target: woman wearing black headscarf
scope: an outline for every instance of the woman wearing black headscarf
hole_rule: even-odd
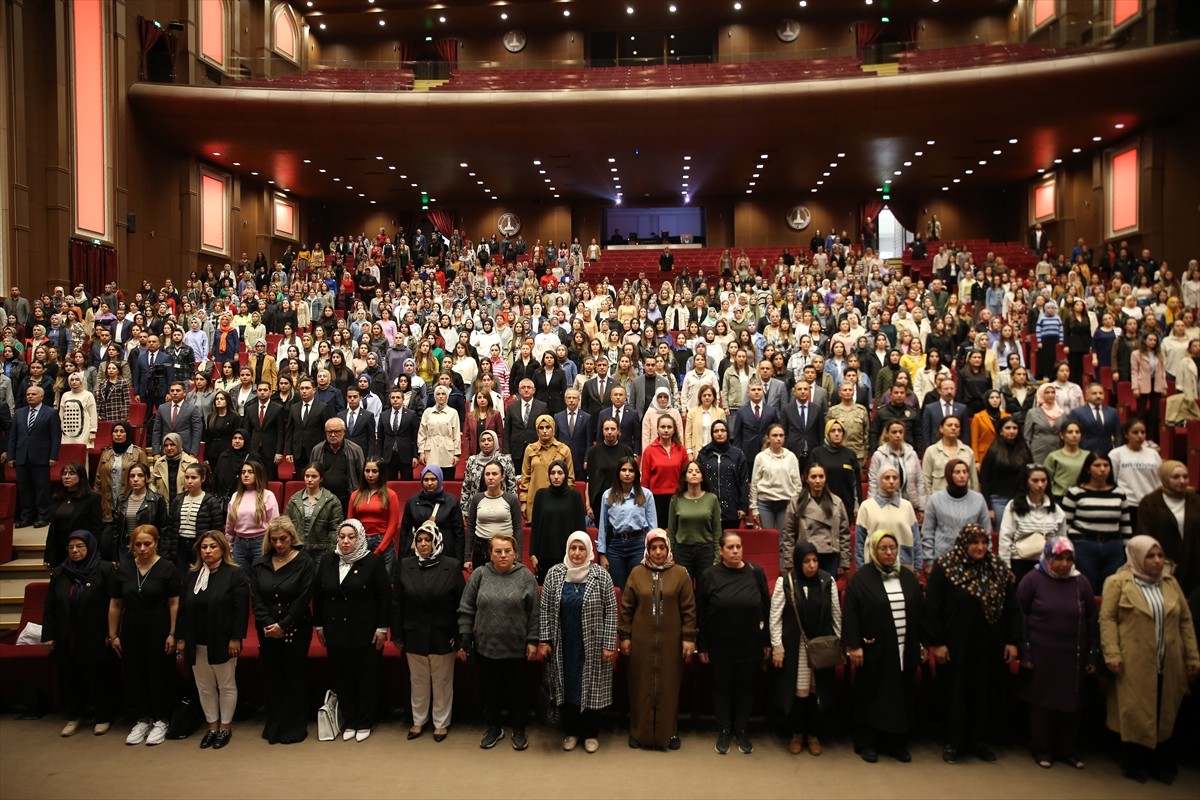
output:
[[[145,451],[134,443],[134,430],[126,420],[113,423],[111,445],[102,451],[95,473],[94,487],[100,498],[101,521],[107,525],[113,520],[114,513],[128,490],[128,471],[135,464],[141,464],[149,469],[149,458]],[[120,540],[121,536],[109,530],[107,538],[112,542],[106,543],[104,534],[100,534],[99,541],[102,551],[110,547],[115,551],[115,542]]]
[[[239,486],[242,466],[250,459],[262,462],[260,457],[250,451],[248,444],[250,438],[248,431],[243,428],[237,428],[231,435],[229,447],[217,459],[213,472],[213,481],[216,494],[226,499],[231,498]]]
[[[101,735],[109,729],[118,698],[114,689],[119,683],[118,661],[106,641],[108,609],[114,574],[112,563],[103,559],[94,536],[86,530],[76,530],[68,535],[65,549],[66,557],[52,573],[46,595],[42,624],[42,644],[56,662],[68,722],[62,730],[62,736],[74,735],[89,703],[95,708],[95,735]]]
[[[819,568],[819,553],[811,542],[803,541],[796,544],[793,553],[794,570],[776,579],[771,602],[770,631],[774,666],[779,670],[775,697],[779,710],[787,716],[792,735],[788,748],[791,753],[798,754],[806,748],[814,755],[821,755],[822,714],[831,706],[834,695],[834,669],[813,669],[809,664],[805,642],[819,636],[840,636],[842,620],[837,588],[833,576]]]
[[[749,485],[750,465],[745,454],[741,449],[730,444],[727,420],[714,420],[710,429],[711,441],[701,449],[695,459],[701,466],[720,504],[722,530],[742,527],[743,519],[749,514]]]
[[[936,560],[926,586],[925,615],[927,634],[946,694],[946,741],[942,757],[948,763],[955,763],[968,749],[985,762],[996,762],[996,754],[986,743],[997,708],[995,690],[980,691],[981,686],[994,688],[1001,685],[1002,666],[1017,658],[1022,625],[1015,601],[1016,580],[1007,565],[992,552],[990,532],[982,525],[968,524],[963,527],[953,548]]]
[[[539,490],[535,496],[534,513],[531,522],[530,556],[540,585],[546,574],[556,564],[562,563],[566,553],[566,544],[571,532],[585,529],[584,506],[581,494],[567,483],[569,470],[566,463],[560,459],[549,464],[548,473],[550,485]]]

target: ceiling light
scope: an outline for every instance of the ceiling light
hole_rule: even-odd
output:
[[[1008,141],[1009,144],[1016,144],[1018,143],[1018,139],[1016,138],[1010,138]]]
[[[985,160],[981,160],[977,163],[981,166],[983,166],[987,164],[987,161]]]
[[[551,179],[547,178],[545,178],[543,179],[545,183],[550,183],[551,181]]]
[[[633,50],[631,54],[635,56],[638,55],[638,51],[637,50]]]
[[[1072,153],[1077,154],[1081,153],[1082,152],[1081,148],[1077,147],[1072,149]]]
[[[760,177],[760,174],[762,173],[756,173],[758,172],[752,174],[753,179],[754,178],[756,178]]]
[[[612,178],[614,181],[618,181],[620,180],[619,176],[615,176],[616,175],[612,176]]]
[[[534,160],[533,163],[535,166],[539,166],[541,165],[541,161],[539,160]]]
[[[830,162],[829,166],[831,167],[829,168],[835,168],[838,166],[838,162]]]
[[[274,180],[268,180],[268,184],[272,185],[276,184]]]
[[[325,30],[326,28],[326,24],[322,22],[323,23],[319,23],[319,29],[321,30]]]
[[[1092,139],[1093,142],[1098,142],[1102,141],[1102,137],[1100,136],[1094,136]]]
[[[688,187],[690,183],[684,182],[680,184],[682,185],[680,186],[687,187]]]
[[[815,183],[819,186],[824,184],[824,182],[823,180],[819,180]]]
[[[385,26],[386,25],[386,21],[382,19],[380,19],[378,24],[381,26]]]
[[[501,20],[507,20],[508,16],[506,12],[502,12],[500,16]]]
[[[383,156],[379,155],[378,154],[375,158],[376,160],[381,161],[383,160]]]
[[[1038,168],[1037,171],[1038,175],[1039,174],[1045,173],[1045,168]]]
[[[873,5],[873,1],[875,0],[865,0],[866,4],[866,5],[870,6]]]
[[[1062,163],[1062,159],[1060,158],[1056,158],[1053,163],[1057,164],[1061,164]]]
[[[956,184],[961,182],[961,179],[959,178],[954,178],[952,182]]]
[[[416,183],[412,183],[410,184],[413,188],[417,188],[418,186],[418,184]]]
[[[634,9],[631,5],[626,8],[626,13],[630,15],[634,14]]]
[[[756,184],[756,182],[755,181],[752,181],[748,182],[749,187],[750,186],[755,186]]]
[[[807,0],[800,0],[799,5],[799,7],[804,8],[807,6]]]
[[[761,164],[757,164],[755,167],[755,169],[759,169],[759,170],[763,169],[763,165]]]
[[[310,8],[313,7],[313,0],[308,0],[306,4],[306,6]]]
[[[393,170],[392,171],[396,170],[396,167],[394,165],[390,165],[392,166],[389,166],[389,170]]]
[[[816,193],[818,190],[816,188],[812,188],[810,191],[813,193]]]
[[[467,174],[471,177],[476,177],[476,173],[474,172],[470,172]]]
[[[318,172],[323,174],[327,172],[327,170],[323,168],[319,168]]]
[[[748,194],[752,194],[753,192],[753,190],[751,189],[747,189],[745,193]]]
[[[402,174],[398,176],[400,177],[399,178],[403,180],[407,180],[407,175]]]
[[[222,154],[219,152],[212,152],[212,156],[217,157],[218,157]]]
[[[630,36],[630,41],[635,41],[636,39],[637,38],[633,35]]]
[[[358,193],[358,196],[361,197],[365,197],[365,194],[363,193]]]
[[[569,17],[571,13],[569,9],[564,9],[563,14],[564,17]],[[496,199],[494,196],[492,199]]]
[[[310,159],[305,159],[304,158],[303,163],[308,164],[312,163]]]
[[[692,157],[690,155],[686,155],[683,157],[685,161],[690,161]]]
[[[683,168],[684,171],[686,171],[690,170],[690,165],[684,165]]]
[[[234,161],[236,162],[233,162],[233,166],[241,166],[241,164],[242,163]]]
[[[483,185],[484,182],[481,180],[477,180],[477,185]],[[413,184],[413,186],[416,186],[416,184]]]
[[[674,13],[677,11],[677,7],[674,5],[670,5],[669,7],[669,11],[670,13]]]
[[[950,187],[948,186],[944,186],[940,188],[942,188],[942,191],[948,191]]]
[[[615,157],[610,157],[607,159],[609,164],[610,163],[615,163],[616,160]],[[686,156],[685,159],[687,158]]]
[[[739,2],[735,2],[733,5],[734,10],[741,10],[742,6],[743,5]]]
[[[462,168],[466,168],[468,167],[468,163],[466,162],[460,162],[460,167]]]
[[[915,151],[914,155],[917,157],[920,157],[924,155],[923,151]]]
[[[558,198],[561,196],[557,193],[553,195],[555,199],[556,198]]]
[[[498,198],[497,196],[493,195],[491,197],[492,200],[497,200]],[[569,15],[569,12],[564,12],[564,15]]]
[[[972,175],[974,171],[973,169],[966,169],[965,171],[964,169],[964,174],[968,175]]]
[[[333,180],[335,182],[340,182],[341,179],[338,177],[334,177]]]
[[[614,168],[610,168],[610,172],[617,172],[618,170],[617,168],[613,167]]]
[[[446,18],[444,16],[440,16],[439,18],[439,22],[441,23],[445,23],[446,22]]]
[[[348,190],[352,190],[355,188],[351,185],[347,185],[346,189],[347,188]]]
[[[993,151],[993,155],[1001,155],[1002,151],[998,149],[994,150]]]
[[[616,184],[614,188],[619,189],[623,188],[622,187],[620,183]]]
[[[906,161],[902,163],[904,167],[907,167],[912,166],[912,162],[910,161]]]
[[[926,145],[928,146],[932,146],[936,143],[935,142],[934,140],[927,140]]]
[[[546,170],[542,169],[541,169],[537,171],[539,172],[538,173],[542,175],[546,174]]]
[[[485,192],[489,193],[492,191],[488,188],[485,188]]]
[[[376,201],[371,199],[370,204],[376,204]]]
[[[1118,123],[1114,125],[1114,128],[1120,130],[1120,129],[1124,129],[1126,127],[1124,123]]]
[[[900,170],[896,170],[893,174],[897,176],[900,176],[902,173],[902,171]]]
[[[557,187],[552,186],[548,188],[551,190],[549,191],[557,191],[556,188]]]
[[[828,177],[832,174],[830,172],[826,171],[822,173],[824,177]]]
[[[769,158],[768,154],[765,153],[760,155],[760,159],[761,159],[765,160]]]

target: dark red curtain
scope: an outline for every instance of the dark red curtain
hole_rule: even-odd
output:
[[[865,48],[879,39],[882,35],[884,31],[884,24],[875,22],[860,22],[856,24],[856,37],[857,51],[860,58],[864,49]]]
[[[75,239],[70,239],[69,244],[69,267],[72,286],[83,285],[89,295],[101,294],[107,284],[118,280],[119,255],[115,248]]]
[[[876,223],[878,215],[882,211],[886,204],[881,201],[872,200],[862,204],[860,216],[860,225],[865,229],[866,224],[869,220],[873,224],[876,231],[879,229]]]
[[[412,52],[412,47],[408,42],[400,41],[395,44],[395,50],[398,62],[402,67],[407,62],[411,60]]]
[[[148,53],[163,35],[164,31],[151,20],[139,16],[138,21],[140,33],[141,48],[139,66],[139,80],[147,80]]]
[[[457,69],[458,63],[458,42],[456,38],[450,37],[436,40],[434,43],[435,49],[439,56],[449,64],[451,70]]]
[[[893,23],[894,28],[899,34],[901,39],[906,42],[917,43],[919,34],[919,23],[915,21],[903,22]]]
[[[886,204],[893,214],[899,224],[907,231],[911,233],[917,232],[917,224],[918,218],[916,202],[906,202],[888,201]]]
[[[434,228],[447,237],[449,237],[454,229],[454,216],[452,212],[439,209],[425,212],[425,216],[434,227]]]
[[[170,76],[173,82],[176,77],[176,58],[179,46],[179,39],[175,32],[171,31],[167,31],[166,36],[166,45],[170,59]]]

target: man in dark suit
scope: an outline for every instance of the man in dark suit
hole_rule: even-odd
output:
[[[806,467],[810,452],[822,444],[825,416],[825,408],[811,400],[811,387],[805,380],[799,380],[793,390],[793,400],[784,406],[783,423],[787,432],[785,447],[796,455],[802,472]]]
[[[325,421],[333,416],[329,407],[315,397],[316,391],[313,381],[307,377],[300,381],[299,390],[300,400],[289,409],[286,426],[285,443],[286,460],[295,464],[296,470],[302,470],[308,463],[312,449],[325,440]],[[352,476],[356,483],[359,476]]]
[[[951,415],[959,418],[962,425],[960,439],[965,444],[970,445],[970,414],[966,405],[955,401],[956,385],[952,379],[946,377],[938,383],[938,402],[927,402],[922,410],[921,423],[921,439],[920,446],[915,446],[919,455],[923,457],[925,449],[933,442],[941,438],[940,430],[941,422],[946,416]]]
[[[358,445],[367,457],[373,456],[376,452],[376,420],[374,415],[363,406],[361,390],[356,386],[346,387],[345,394],[347,409],[336,415],[346,423],[346,440],[351,441]]]
[[[154,408],[163,402],[171,382],[174,378],[169,356],[160,350],[160,339],[156,334],[146,336],[147,348],[139,353],[133,367],[133,378],[135,399],[146,404],[150,408]]]
[[[622,386],[618,385],[611,390],[612,404],[599,412],[597,419],[597,426],[602,425],[606,419],[613,419],[618,422],[619,432],[619,441],[629,446],[633,451],[635,455],[640,456],[642,449],[641,429],[642,425],[641,415],[633,408],[626,403],[626,389]]]
[[[603,408],[612,404],[611,391],[616,382],[608,376],[609,366],[608,359],[602,356],[595,361],[596,375],[584,383],[581,398],[582,409],[591,416],[592,420],[596,423],[598,414]],[[595,440],[595,423],[590,436]]]
[[[523,378],[518,385],[519,397],[508,405],[505,412],[503,432],[503,449],[511,455],[514,464],[523,463],[523,458],[526,448],[538,439],[535,427],[537,416],[549,413],[546,404],[536,399],[534,383],[530,378]]]
[[[269,480],[277,480],[278,465],[284,458],[284,444],[287,410],[285,405],[272,398],[270,385],[263,381],[256,388],[256,398],[247,402],[242,418],[244,427],[248,433],[247,447],[250,452],[258,456],[267,467]]]
[[[1045,251],[1049,241],[1046,232],[1044,231],[1041,223],[1037,223],[1029,236],[1029,247],[1035,254],[1040,255]]]
[[[1081,428],[1082,438],[1079,445],[1082,449],[1107,455],[1116,444],[1121,441],[1120,432],[1120,421],[1118,412],[1115,408],[1104,405],[1105,389],[1100,383],[1092,383],[1087,387],[1086,394],[1087,404],[1074,409],[1067,415],[1067,420],[1076,422]]]
[[[731,443],[745,454],[748,462],[752,462],[756,454],[761,450],[763,438],[769,425],[780,420],[779,411],[765,401],[763,382],[756,377],[749,380],[748,402],[741,406],[732,416],[731,429]]]
[[[643,375],[636,378],[632,381],[629,392],[629,404],[640,414],[644,415],[653,401],[658,389],[665,388],[670,392],[672,404],[677,401],[677,383],[673,377],[668,374],[659,374],[657,356],[651,356],[643,359]]]
[[[581,393],[573,388],[568,388],[564,395],[566,409],[554,415],[557,439],[567,445],[571,449],[575,480],[587,480],[586,471],[583,466],[586,459],[586,453],[592,443],[589,437],[591,425],[591,416],[581,410]]]
[[[398,390],[392,390],[389,395],[389,408],[382,413],[378,428],[379,448],[377,454],[386,461],[386,471],[387,480],[414,480],[413,473],[418,464],[416,443],[421,414],[404,407],[403,393]]]
[[[194,455],[198,453],[203,437],[204,423],[199,409],[193,404],[186,401],[186,388],[181,381],[172,381],[167,394],[167,401],[158,407],[153,426],[152,451],[155,455],[161,454],[161,447],[164,435],[171,433],[178,433],[182,439],[184,452]]]
[[[58,460],[62,434],[59,418],[55,409],[43,403],[45,393],[39,385],[26,388],[26,406],[15,413],[7,451],[0,456],[3,461],[10,461],[15,465],[17,489],[16,527],[42,527],[50,524],[50,469]]]

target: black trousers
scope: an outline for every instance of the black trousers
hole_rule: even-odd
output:
[[[311,626],[294,630],[290,642],[284,639],[273,639],[260,636],[260,649],[266,682],[265,719],[262,737],[272,743],[294,743],[302,741],[307,737],[307,725],[312,706],[309,694],[307,655],[312,636]]]
[[[1052,710],[1031,705],[1029,709],[1030,722],[1031,748],[1035,755],[1064,758],[1077,758],[1080,721],[1080,713],[1076,712],[1065,712]]]
[[[745,730],[748,726],[753,699],[756,675],[761,660],[741,655],[710,653],[713,676],[713,705],[718,728],[736,731]]]
[[[80,720],[85,717],[89,704],[93,707],[95,723],[112,723],[117,698],[113,694],[113,687],[119,685],[119,662],[113,656],[97,663],[81,663],[73,656],[67,655],[59,658],[57,662],[62,698],[67,718],[71,720]],[[65,645],[65,642],[59,642],[59,646]]]
[[[489,729],[502,729],[502,714],[506,705],[509,713],[510,723],[513,730],[521,731],[525,730],[528,716],[525,681],[526,660],[522,658],[493,659],[478,655],[478,664],[482,679],[484,708],[486,724]]]
[[[715,553],[715,549],[712,545],[704,544],[677,544],[673,551],[673,557],[676,563],[685,568],[694,581],[698,583],[704,571],[713,565]]]
[[[582,709],[578,706],[566,704],[562,707],[563,726],[567,735],[585,739],[598,737],[599,727],[599,712],[594,709]]]
[[[175,653],[164,653],[165,641],[155,638],[149,641],[122,637],[122,661],[126,691],[130,703],[130,707],[137,719],[170,720],[175,703],[178,698],[175,664]]]
[[[343,729],[363,730],[372,728],[377,723],[381,688],[382,653],[369,645],[356,647],[328,647],[333,688],[338,697]]]
[[[792,733],[806,737],[819,738],[823,735],[822,718],[815,689],[814,688],[806,698],[794,697],[789,716],[789,723]]]
[[[413,480],[412,460],[409,458],[404,458],[398,453],[393,453],[387,461],[385,469],[388,480],[396,480],[409,481]]]
[[[18,488],[16,503],[16,521],[29,523],[49,519],[51,495],[50,468],[47,464],[26,464],[15,466],[16,481]]]

